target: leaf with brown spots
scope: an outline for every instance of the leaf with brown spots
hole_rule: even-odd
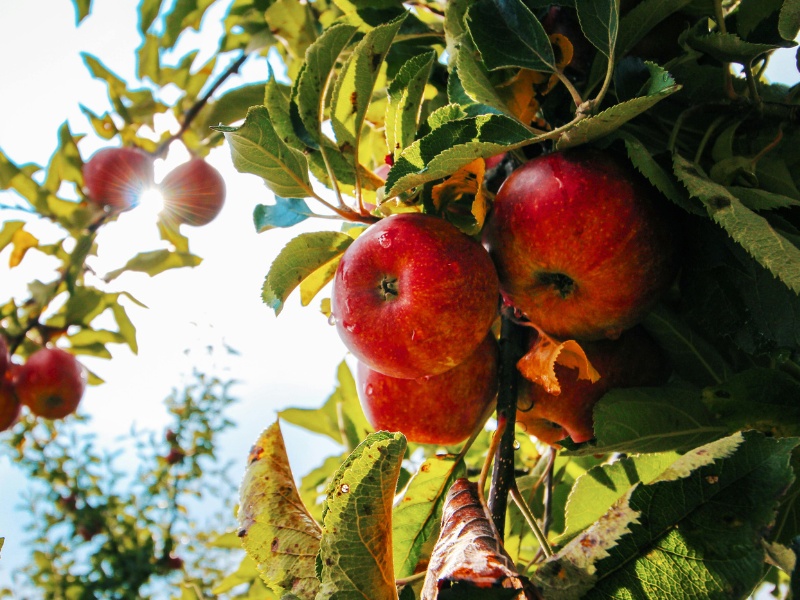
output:
[[[315,573],[315,560],[320,546],[321,528],[309,514],[295,486],[279,424],[276,422],[263,432],[251,450],[245,475],[240,489],[239,534],[245,549],[256,562],[262,579],[277,594],[290,593],[301,600],[314,599],[320,585]]]
[[[397,599],[392,551],[392,504],[406,448],[406,440],[402,434],[383,432],[371,433],[350,455],[340,467],[329,484],[323,504],[323,530],[317,565],[321,585],[315,600],[373,599],[388,600]]]
[[[566,367],[578,369],[578,379],[587,379],[594,383],[600,379],[600,375],[589,361],[583,349],[575,340],[559,341],[542,332],[538,330],[538,334],[532,343],[530,349],[517,363],[517,368],[524,377],[535,383],[542,385],[549,394],[559,395],[561,390],[555,371],[555,364],[560,363]]]
[[[526,578],[518,573],[512,561],[501,545],[492,521],[487,516],[477,494],[477,484],[462,477],[454,482],[447,495],[443,512],[441,534],[433,550],[420,600],[434,600],[440,597],[455,598],[478,597],[488,599],[512,599],[519,600],[536,598],[535,592]]]

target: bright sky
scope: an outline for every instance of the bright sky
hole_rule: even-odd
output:
[[[252,209],[258,202],[270,202],[271,195],[259,178],[233,170],[227,146],[212,152],[209,161],[222,172],[228,188],[226,205],[217,220],[203,228],[185,228],[193,252],[205,259],[198,268],[171,271],[152,278],[142,274],[125,274],[115,281],[116,289],[127,290],[150,309],[125,306],[138,329],[139,355],[134,357],[124,346],[112,346],[113,360],[84,360],[107,383],[88,390],[82,405],[100,436],[98,443],[113,450],[117,436],[126,434],[132,426],[162,430],[168,419],[161,402],[192,368],[183,350],[224,342],[241,352],[241,357],[222,360],[231,377],[243,382],[233,389],[240,401],[229,414],[239,425],[222,440],[221,456],[235,459],[243,469],[249,447],[261,431],[275,420],[275,411],[290,406],[318,407],[333,389],[336,369],[346,351],[315,305],[301,308],[298,297],[292,297],[278,319],[260,300],[260,289],[270,263],[287,241],[302,231],[331,228],[329,221],[307,222],[289,231],[278,230],[257,235],[252,224]],[[17,2],[2,0],[0,4],[0,71],[4,81],[0,102],[0,147],[14,162],[46,164],[57,145],[57,128],[67,119],[74,134],[92,132],[78,105],[82,103],[98,114],[109,109],[104,84],[91,78],[79,55],[89,51],[123,79],[131,80],[135,74],[136,0],[97,1],[92,14],[77,30],[71,1]],[[6,537],[0,560],[0,587],[10,584],[10,574],[26,560],[25,536],[21,526],[28,518],[19,512],[25,480],[6,459],[0,459],[0,537]],[[136,252],[160,248],[152,217],[133,210],[108,227],[99,239],[100,259],[96,264],[100,272],[117,268]],[[0,254],[0,299],[25,297],[25,284],[34,278],[49,280],[53,264],[31,252],[18,269],[8,270],[8,249]],[[297,474],[305,473],[334,451],[335,445],[285,425],[289,456]],[[248,63],[231,85],[266,79],[266,62]],[[156,180],[186,157],[176,145],[166,164],[157,164]],[[225,2],[208,13],[209,39],[215,40],[222,30],[217,23]],[[78,146],[86,158],[103,142],[87,139]],[[24,212],[0,210],[0,221],[26,219]],[[9,193],[0,192],[0,205],[19,204]]]

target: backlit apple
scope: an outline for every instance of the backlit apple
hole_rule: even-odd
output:
[[[84,394],[87,378],[86,371],[73,355],[59,348],[43,348],[33,353],[19,369],[14,380],[15,391],[21,403],[27,406],[33,414],[49,419],[60,419],[74,412]]]
[[[629,166],[609,154],[593,150],[577,150],[565,153],[554,153],[533,159],[515,171],[501,186],[485,228],[483,240],[497,267],[502,292],[507,301],[545,332],[560,338],[590,339],[613,338],[637,323],[671,285],[677,270],[675,230],[666,200]]]
[[[342,256],[333,280],[332,311],[338,332],[346,347],[370,368],[392,377],[415,378],[441,373],[464,361],[484,339],[496,315],[499,295],[497,275],[489,256],[481,245],[442,218],[416,213],[406,213],[387,217],[372,226],[352,243]]]
[[[376,430],[401,431],[410,442],[448,445],[460,443],[468,438],[494,398],[497,390],[498,344],[491,333],[464,362],[441,374],[412,379],[395,378],[376,372],[359,361],[357,369],[357,384],[359,397],[366,417]]]
[[[112,147],[99,150],[86,162],[83,168],[84,184],[89,201],[99,206],[117,210],[123,210],[136,205],[142,192],[154,186],[154,172],[153,157],[141,150],[130,147]]]
[[[223,206],[226,195],[226,186],[220,172],[201,158],[195,158],[176,167],[166,175],[159,185],[164,200],[164,213],[178,222],[194,226],[206,225],[216,218]]]

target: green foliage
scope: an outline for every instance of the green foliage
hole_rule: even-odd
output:
[[[145,2],[139,4],[138,82],[125,82],[94,56],[83,56],[89,71],[107,86],[111,110],[100,115],[83,108],[95,136],[161,154],[177,137],[195,155],[227,142],[236,169],[260,177],[275,197],[254,206],[253,223],[260,234],[320,217],[347,221],[342,230],[299,234],[274,259],[263,282],[262,299],[278,315],[297,288],[304,306],[325,290],[343,253],[366,225],[396,213],[464,210],[452,221],[476,238],[504,172],[501,168],[442,208],[439,193],[454,186],[455,172],[503,153],[509,166],[544,153],[589,145],[626,158],[664,197],[655,199],[680,222],[681,274],[664,300],[643,322],[669,360],[672,378],[662,387],[611,389],[594,408],[594,440],[553,450],[517,431],[517,451],[504,451],[523,506],[508,509],[490,540],[546,598],[747,598],[774,562],[770,582],[796,581],[800,415],[796,406],[800,383],[800,132],[797,125],[798,87],[767,82],[764,67],[777,50],[791,48],[800,28],[798,1],[643,0],[631,8],[611,0],[562,2],[479,0],[450,2],[246,0],[233,2],[224,18],[225,34],[212,58],[198,65],[196,52],[173,56],[183,33],[199,27],[211,1]],[[421,585],[412,577],[425,569],[437,537],[447,492],[459,477],[476,478],[486,464],[493,422],[465,449],[408,444],[400,434],[372,431],[361,410],[352,374],[344,362],[338,367],[335,390],[319,409],[282,408],[279,419],[335,441],[340,450],[302,478],[292,473],[277,423],[258,441],[241,490],[240,525],[247,557],[215,582],[214,593],[224,594],[243,586],[251,598],[419,598]],[[83,196],[81,138],[62,126],[58,148],[47,166],[17,164],[0,152],[0,188],[14,191],[24,209],[56,224],[64,234],[56,243],[41,244],[22,220],[7,219],[0,230],[0,249],[10,247],[14,267],[35,251],[61,261],[56,279],[31,282],[28,300],[0,305],[0,321],[15,356],[23,358],[42,345],[61,340],[75,352],[109,357],[111,343],[137,349],[135,328],[120,300],[135,302],[129,295],[103,287],[127,270],[151,274],[200,263],[184,236],[163,222],[158,226],[166,248],[141,249],[101,282],[86,281],[98,249],[95,232],[117,215],[93,211]],[[121,498],[102,488],[77,503],[112,532],[126,502],[141,509],[146,529],[159,523],[143,503],[191,488],[171,480],[178,467],[169,467],[141,495]],[[270,67],[268,80],[215,93],[248,57],[282,59],[285,73]],[[68,585],[43,567],[59,551],[69,554],[74,535],[68,541],[43,539],[30,571],[42,589]],[[167,549],[169,535],[143,536],[137,517],[126,514],[126,559]],[[179,136],[143,136],[156,114],[172,111],[182,125]],[[114,567],[141,588],[158,569],[130,574],[121,562]],[[28,444],[17,459],[47,461],[40,442]],[[550,17],[556,13],[575,26],[556,37]],[[230,532],[217,540],[218,548],[239,548],[240,538]],[[74,1],[78,21],[88,17],[91,3]],[[170,106],[160,92],[168,85],[180,95]],[[459,586],[442,592],[440,597],[471,597]],[[37,439],[28,419],[14,433]],[[91,458],[90,447],[60,447]],[[51,476],[62,486],[78,473]],[[93,504],[95,496],[109,499],[109,509]],[[203,443],[213,443],[208,422]],[[211,76],[227,63],[227,75]]]

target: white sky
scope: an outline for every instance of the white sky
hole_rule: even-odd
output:
[[[207,227],[183,229],[190,239],[191,250],[205,260],[198,268],[169,271],[153,278],[143,274],[125,274],[114,282],[115,289],[127,290],[149,307],[148,311],[128,304],[129,313],[138,330],[139,354],[135,357],[124,346],[110,346],[114,360],[84,360],[107,384],[89,389],[82,405],[100,436],[98,444],[114,449],[114,438],[128,432],[132,424],[161,431],[169,420],[161,402],[192,368],[183,351],[223,341],[242,353],[240,357],[223,360],[230,376],[243,382],[232,390],[241,401],[228,413],[239,425],[222,440],[221,456],[235,459],[243,469],[249,447],[261,430],[274,421],[276,411],[289,406],[319,407],[334,387],[336,367],[346,353],[337,336],[315,305],[303,308],[294,295],[278,319],[260,300],[260,289],[270,263],[287,241],[302,231],[331,228],[331,222],[317,220],[292,229],[256,234],[252,222],[253,206],[272,197],[259,178],[233,170],[227,146],[213,152],[208,160],[223,173],[228,188],[226,205],[218,218]],[[99,114],[109,109],[104,84],[91,78],[78,53],[87,52],[99,57],[109,69],[129,81],[135,75],[136,0],[97,0],[92,14],[76,31],[72,3],[66,0],[38,2],[0,1],[0,72],[4,84],[0,99],[0,147],[16,164],[31,162],[45,165],[57,145],[57,128],[68,119],[73,133],[92,133],[78,105],[82,103]],[[0,537],[6,537],[0,560],[0,587],[10,584],[10,573],[26,559],[22,524],[29,519],[18,512],[24,479],[12,465],[0,458]],[[136,252],[160,247],[155,225],[133,211],[109,226],[98,240],[102,270],[119,267]],[[0,300],[25,297],[25,284],[33,278],[49,280],[51,263],[31,252],[19,268],[8,270],[8,249],[0,254]],[[325,440],[286,425],[288,452],[296,473],[305,473],[337,448]],[[266,79],[266,62],[248,63],[233,85]],[[166,164],[157,164],[157,179],[186,156],[175,147]],[[90,155],[103,141],[87,139],[79,145],[84,157]],[[0,221],[26,219],[23,212],[0,210]],[[18,203],[9,193],[0,192],[0,205]]]
[[[334,331],[315,307],[301,308],[295,294],[278,319],[260,301],[260,287],[270,262],[286,242],[300,232],[331,227],[327,221],[305,222],[302,227],[256,235],[251,221],[254,204],[269,201],[270,195],[259,178],[234,171],[227,146],[211,154],[209,161],[222,172],[228,187],[227,202],[219,218],[206,228],[188,229],[192,250],[205,259],[199,268],[172,271],[152,278],[142,274],[127,274],[116,280],[117,289],[128,290],[150,309],[128,308],[138,331],[140,354],[135,357],[122,346],[112,347],[113,361],[85,361],[108,383],[88,391],[82,409],[92,416],[101,444],[114,449],[114,439],[136,426],[161,430],[168,420],[161,401],[191,368],[183,350],[224,341],[241,352],[241,357],[224,361],[231,376],[243,382],[233,390],[242,401],[230,411],[239,426],[222,441],[221,456],[236,459],[243,468],[247,452],[260,431],[274,420],[275,411],[290,406],[318,407],[333,389],[336,366],[346,354]],[[98,114],[109,108],[104,85],[90,77],[78,54],[85,51],[99,57],[109,69],[129,81],[135,74],[136,0],[96,0],[93,14],[76,30],[72,5],[68,0],[21,1],[0,0],[0,73],[3,83],[0,99],[0,147],[14,162],[46,164],[57,143],[57,128],[67,119],[74,134],[92,132],[78,105],[82,103]],[[0,587],[10,584],[10,573],[25,561],[25,535],[20,526],[29,518],[18,513],[24,478],[7,461],[0,459],[0,536],[6,539],[0,562]],[[130,213],[108,228],[100,240],[103,264],[112,270],[135,253],[159,247],[155,227]],[[305,473],[336,449],[331,443],[287,426],[287,445],[295,473]],[[31,253],[20,269],[8,270],[8,250],[0,254],[0,302],[10,296],[23,297],[26,283],[34,277],[47,278],[48,263]],[[773,78],[797,81],[793,49],[773,61]],[[242,78],[230,81],[232,85],[266,78],[264,62],[246,64]],[[170,154],[169,163],[157,165],[157,179],[185,157],[177,151]],[[88,139],[79,146],[86,157],[102,142]],[[23,213],[0,210],[0,221],[25,218]],[[210,25],[225,7],[224,1],[205,21]],[[16,202],[8,193],[0,192],[0,205]]]

